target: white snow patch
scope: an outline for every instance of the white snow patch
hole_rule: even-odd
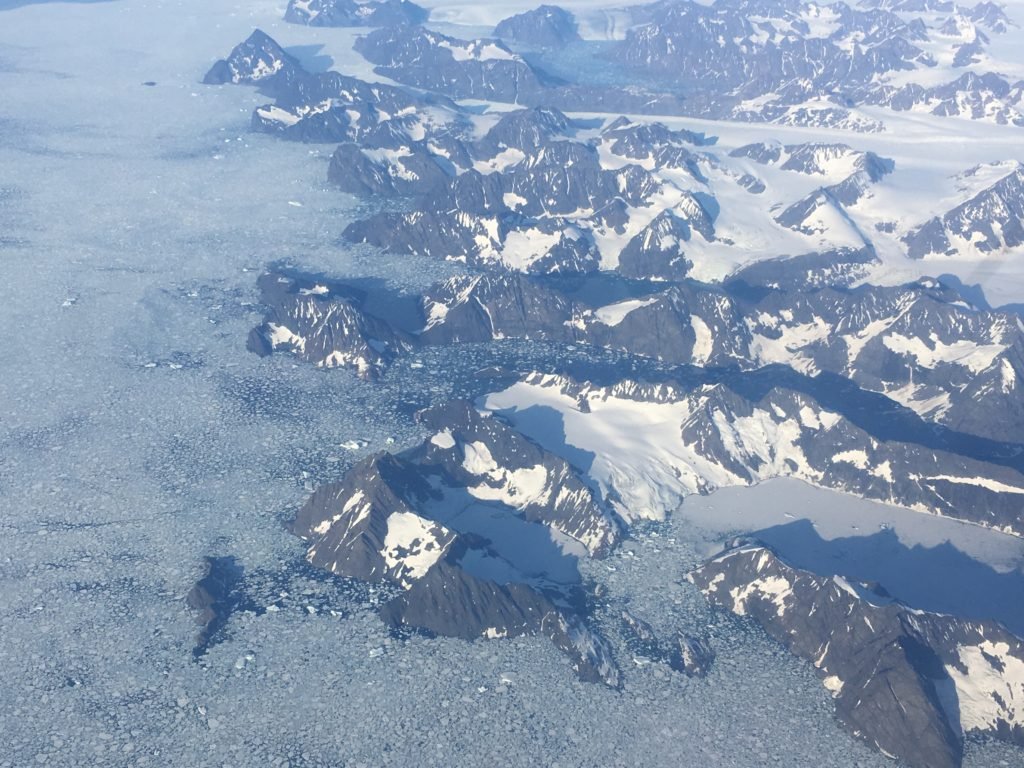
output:
[[[509,147],[488,160],[479,160],[474,163],[474,169],[483,174],[488,175],[497,172],[503,172],[525,160],[526,156],[524,152],[517,148]]]
[[[430,438],[430,442],[434,445],[445,450],[453,448],[456,443],[450,430],[446,429],[437,433]]]
[[[730,590],[730,595],[733,601],[733,612],[741,616],[746,615],[749,600],[756,595],[767,599],[775,605],[777,616],[782,617],[786,612],[785,598],[792,593],[792,586],[788,580],[779,576],[771,576],[767,578],[753,581],[741,587]]]
[[[823,679],[822,684],[823,682],[824,687],[832,693],[833,697],[837,697],[843,689],[844,683],[838,676],[830,675]]]
[[[921,339],[892,334],[883,338],[883,344],[893,352],[912,357],[922,367],[931,369],[942,363],[950,363],[966,367],[973,373],[978,373],[990,367],[999,355],[1006,351],[1006,346],[999,344],[982,345],[966,340],[959,340],[951,344],[945,344],[938,340],[937,336],[933,333],[930,338],[934,346],[930,347]]]
[[[622,322],[629,314],[639,309],[652,305],[658,301],[658,297],[652,297],[645,299],[632,299],[605,306],[594,310],[594,317],[600,322],[608,326],[616,326]]]
[[[869,462],[868,457],[866,452],[862,450],[848,450],[834,455],[831,460],[834,464],[839,462],[851,464],[859,469],[867,469]]]
[[[410,512],[394,512],[387,518],[387,531],[381,553],[389,570],[397,571],[397,579],[403,587],[409,588],[414,581],[422,577],[443,555],[448,543],[442,540],[449,538],[449,532],[438,524]]]
[[[989,478],[969,477],[959,477],[944,475],[938,475],[924,478],[926,480],[939,480],[954,483],[971,485],[988,489],[995,492],[1004,493],[1024,494],[1024,488],[1010,485]]]
[[[960,662],[966,668],[966,672],[951,664],[944,667],[955,684],[960,712],[960,721],[965,732],[993,730],[1000,720],[1005,720],[1011,725],[1024,723],[1024,661],[1009,654],[1010,648],[1004,641],[996,643],[986,640],[975,646],[960,646],[959,651]],[[1000,669],[990,659],[994,659],[1004,669]],[[997,695],[1003,704],[998,703]]]

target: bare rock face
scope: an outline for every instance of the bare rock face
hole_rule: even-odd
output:
[[[997,623],[972,621],[916,610],[891,599],[879,586],[852,584],[839,576],[825,577],[793,568],[757,542],[735,542],[733,547],[691,573],[689,577],[713,604],[753,619],[795,654],[813,663],[835,698],[837,715],[854,733],[914,768],[954,768],[961,764],[964,733],[980,733],[1024,745],[1024,643]]]
[[[690,677],[706,677],[715,658],[715,653],[708,640],[678,632],[674,639],[674,646],[669,662],[673,669],[684,673]]]
[[[696,637],[683,632],[676,632],[670,641],[663,641],[658,638],[650,624],[625,609],[622,613],[622,620],[629,645],[634,652],[649,660],[667,664],[674,670],[690,677],[706,677],[715,659],[715,653],[709,641],[705,638]]]
[[[468,489],[470,494],[477,498],[498,500],[519,513],[526,520],[544,525],[584,547],[591,557],[601,557],[609,553],[620,540],[619,522],[565,460],[540,447],[495,417],[481,415],[470,402],[454,401],[422,412],[418,416],[419,422],[437,431],[413,455],[423,466],[442,470],[447,481]]]
[[[400,353],[409,347],[410,340],[387,322],[366,312],[360,292],[341,286],[313,282],[308,284],[282,275],[266,275],[260,280],[264,301],[272,308],[264,322],[249,334],[248,348],[257,354],[266,355],[276,352],[288,352],[320,368],[351,368],[364,378],[374,378]]]
[[[370,582],[385,582],[400,591],[380,612],[389,625],[450,637],[494,639],[529,634],[546,635],[569,656],[581,679],[618,686],[619,672],[607,642],[588,626],[579,608],[581,594],[573,558],[604,555],[619,541],[619,523],[565,461],[534,444],[494,417],[481,415],[468,402],[457,401],[422,412],[417,418],[434,433],[420,446],[400,455],[377,453],[354,466],[341,481],[319,488],[297,514],[291,530],[308,542],[307,561],[332,573]]]
[[[476,577],[446,559],[407,591],[383,607],[381,615],[390,626],[409,626],[432,634],[469,639],[483,638],[497,639],[529,634],[540,634],[547,637],[570,658],[571,664],[581,680],[619,687],[621,676],[608,643],[585,624],[582,618],[557,607],[541,592],[521,583],[502,584]]]
[[[530,50],[542,50],[559,48],[580,40],[579,34],[574,16],[569,12],[557,6],[543,5],[533,10],[515,15],[500,22],[494,30],[494,36]]]
[[[933,254],[954,255],[967,245],[981,254],[987,254],[1024,244],[1024,166],[1018,164],[1002,178],[973,197],[942,215],[929,220],[904,238],[910,258],[920,258]]]
[[[217,61],[202,79],[205,84],[233,84],[258,85],[263,90],[270,93],[286,93],[305,73],[299,61],[284,50],[278,43],[257,28],[248,39],[234,48],[226,59]]]
[[[232,557],[207,557],[204,562],[203,575],[196,583],[186,597],[186,605],[195,612],[195,621],[200,627],[193,652],[195,658],[202,656],[227,623],[228,619],[241,598],[240,589],[243,570]]]

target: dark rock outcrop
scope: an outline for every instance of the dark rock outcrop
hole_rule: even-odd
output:
[[[812,663],[835,698],[837,716],[857,735],[915,768],[957,768],[961,763],[964,733],[990,735],[1024,745],[1024,643],[996,623],[966,621],[955,617],[916,610],[893,600],[878,586],[852,584],[839,576],[825,577],[792,568],[770,550],[756,543],[740,543],[689,575],[712,603],[755,620],[793,653]]]
[[[557,6],[543,5],[533,10],[516,15],[499,22],[494,31],[495,37],[511,42],[530,50],[541,50],[559,48],[580,40],[576,22],[571,13]]]

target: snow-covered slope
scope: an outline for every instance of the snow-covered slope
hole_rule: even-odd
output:
[[[427,20],[430,12],[408,0],[290,0],[284,17],[286,21],[313,26],[336,27],[374,27],[401,24],[420,24]]]
[[[331,572],[365,581],[389,583],[402,591],[381,609],[388,623],[454,637],[496,638],[543,633],[569,655],[580,677],[616,686],[620,677],[606,642],[588,627],[580,605],[576,557],[605,556],[620,538],[619,522],[563,458],[546,451],[492,416],[479,414],[468,402],[457,401],[422,412],[418,419],[434,432],[420,446],[400,455],[377,453],[354,466],[340,482],[320,487],[296,515],[292,530],[308,542],[308,561]]]
[[[877,585],[854,584],[839,576],[825,577],[793,568],[762,544],[741,542],[688,575],[712,603],[742,616],[750,616],[795,654],[812,663],[835,699],[837,715],[854,733],[913,768],[955,768],[961,764],[964,735],[988,735],[1024,745],[1024,643],[995,622],[973,622],[914,609],[893,600]]]
[[[637,112],[670,113],[677,110],[659,97],[581,84],[557,85],[497,40],[463,40],[416,27],[384,28],[360,40],[359,47],[390,75],[415,88],[368,83],[334,72],[311,74],[274,41],[259,31],[211,69],[206,81],[256,85],[276,99],[253,112],[252,129],[299,141],[340,143],[328,177],[342,190],[356,194],[413,197],[420,202],[408,210],[372,214],[350,226],[345,237],[393,251],[540,273],[620,269],[629,276],[677,279],[685,275],[718,281],[753,260],[866,246],[886,257],[886,270],[892,271],[892,259],[942,253],[959,259],[1012,254],[1021,249],[1013,167],[984,187],[969,180],[994,175],[957,168],[957,177],[944,170],[956,156],[940,157],[922,178],[923,156],[903,171],[904,147],[886,142],[838,140],[744,142],[719,152],[697,127],[635,118]],[[917,29],[902,10],[863,17],[843,11],[833,20],[857,38],[890,29]],[[996,88],[991,77],[967,73],[946,96],[961,106],[984,103],[979,90]],[[481,115],[448,101],[449,96],[536,105],[534,109]],[[812,118],[808,110],[840,111],[816,98],[786,107],[785,124],[798,110],[825,134],[842,125]],[[558,110],[635,114],[633,118],[609,119],[598,129],[593,121],[572,121]],[[798,21],[788,17],[786,33],[816,37],[806,12]],[[910,110],[911,103],[874,93],[863,102]],[[761,9],[769,20],[757,24],[782,24],[773,11]],[[1004,97],[1013,101],[1024,89],[1007,87]],[[707,15],[682,3],[687,18]],[[723,5],[712,16],[736,12]],[[924,88],[912,80],[898,88]]]
[[[827,408],[814,395],[767,375],[731,377],[722,383],[690,384],[682,381],[648,384],[627,380],[606,387],[554,375],[536,374],[485,399],[486,407],[502,414],[521,431],[553,450],[562,445],[594,455],[589,473],[625,520],[662,519],[688,495],[735,485],[749,485],[778,476],[796,477],[809,483],[926,512],[944,515],[1024,535],[1021,498],[1024,494],[1024,472],[984,459],[966,445],[930,443],[905,420],[904,431],[882,429],[894,421],[891,413],[865,419],[863,406],[836,392]]]
[[[321,368],[351,368],[364,377],[375,377],[411,342],[388,323],[365,312],[359,292],[315,282],[304,284],[282,275],[268,275],[262,278],[261,286],[265,303],[273,306],[264,323],[251,332],[247,343],[251,351],[264,355],[277,351],[287,351]]]
[[[1003,176],[965,201],[946,212],[929,220],[904,237],[910,258],[921,258],[933,255],[967,255],[981,258],[1000,251],[1015,251],[1024,254],[1024,167],[1019,162],[1009,163]],[[981,175],[988,169],[977,169],[965,177]]]
[[[685,86],[693,114],[699,110],[710,116],[823,126],[828,125],[877,130],[882,127],[859,114],[856,106],[871,105],[1005,124],[1024,125],[1020,110],[1020,93],[1014,82],[988,69],[995,63],[988,52],[990,37],[1006,33],[1009,20],[998,6],[969,9],[953,4],[864,4],[797,2],[780,4],[745,0],[707,5],[693,2],[657,3],[634,12],[635,23],[612,56],[631,69]]]
[[[342,365],[385,377],[396,358],[421,348],[515,340],[591,346],[567,370],[544,368],[481,400],[491,416],[458,399],[419,414],[428,436],[416,449],[371,457],[316,493],[295,521],[314,565],[395,590],[381,612],[388,624],[465,638],[544,634],[567,653],[582,678],[619,684],[610,647],[591,622],[578,559],[612,553],[628,525],[662,519],[688,496],[782,477],[1023,536],[1024,325],[1015,311],[992,311],[981,294],[954,278],[899,279],[917,259],[1012,258],[1022,244],[1020,164],[1004,157],[1019,127],[1021,88],[994,54],[1013,21],[1000,8],[925,2],[831,4],[721,0],[713,5],[668,1],[622,11],[599,51],[588,43],[595,17],[547,7],[502,21],[491,38],[413,25],[383,27],[357,39],[356,48],[390,84],[369,84],[336,72],[312,74],[276,42],[258,32],[210,71],[208,82],[254,85],[274,99],[252,115],[253,130],[333,147],[326,178],[336,189],[362,197],[362,210],[344,229],[343,240],[391,255],[451,261],[468,269],[403,301],[421,316],[388,319],[396,295],[369,297],[348,285],[295,274],[265,276],[262,285],[268,315],[249,340],[258,353],[287,350],[319,366]],[[1017,739],[1015,692],[1002,676],[1014,655],[986,642],[1002,629],[875,604],[854,585],[780,570],[729,589],[732,611],[802,619],[785,627],[789,642],[824,671],[843,718],[880,749],[931,765],[958,764],[962,729]],[[629,648],[687,674],[704,675],[715,653],[700,634],[678,633],[667,641],[627,611],[622,624]],[[829,629],[860,610],[867,632],[809,655],[794,645],[822,628],[808,619],[823,600],[840,612],[818,611]],[[979,147],[929,156],[928,140],[947,148],[958,129],[985,138]],[[916,642],[945,657],[943,672],[921,674]],[[910,715],[892,710],[892,688],[915,707]],[[926,127],[900,138],[886,129],[916,122]],[[621,354],[622,368],[610,365],[593,347]],[[856,679],[867,695],[846,698]],[[950,716],[951,690],[964,705]]]

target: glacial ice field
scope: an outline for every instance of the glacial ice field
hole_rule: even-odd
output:
[[[770,497],[777,516],[759,520],[756,528],[783,527],[787,494],[805,507],[835,496],[783,482],[693,502],[695,511],[643,529],[608,561],[586,563],[587,576],[608,589],[603,615],[626,676],[622,692],[579,682],[562,655],[543,637],[487,642],[391,637],[374,613],[375,594],[303,567],[303,546],[283,525],[312,487],[340,476],[358,457],[421,437],[410,411],[464,392],[472,371],[507,356],[547,358],[560,352],[529,344],[434,350],[370,383],[346,371],[321,372],[282,357],[261,359],[245,351],[246,334],[259,320],[255,279],[271,264],[417,287],[446,274],[453,267],[353,250],[338,244],[338,233],[359,213],[357,200],[326,188],[327,150],[248,133],[249,114],[264,99],[249,89],[200,86],[205,68],[258,26],[312,59],[328,55],[347,72],[371,75],[350,49],[354,32],[285,26],[279,2],[115,0],[111,2],[25,4],[0,0],[0,230],[2,361],[0,365],[0,766],[538,766],[885,766],[891,762],[843,731],[813,670],[743,620],[713,610],[682,576],[729,532],[752,527],[706,511],[737,497],[754,507]],[[196,626],[184,600],[207,556],[233,557],[247,574],[258,610],[232,615],[225,638],[197,662],[192,655]],[[689,680],[627,655],[614,616],[624,605],[657,628],[705,630],[716,643],[717,663],[707,680]],[[868,534],[888,520],[909,548],[953,547],[991,565],[994,585],[1020,576],[1023,554],[1016,540],[955,524],[918,538],[882,514]],[[1020,751],[996,742],[970,742],[965,766],[1020,766]]]

